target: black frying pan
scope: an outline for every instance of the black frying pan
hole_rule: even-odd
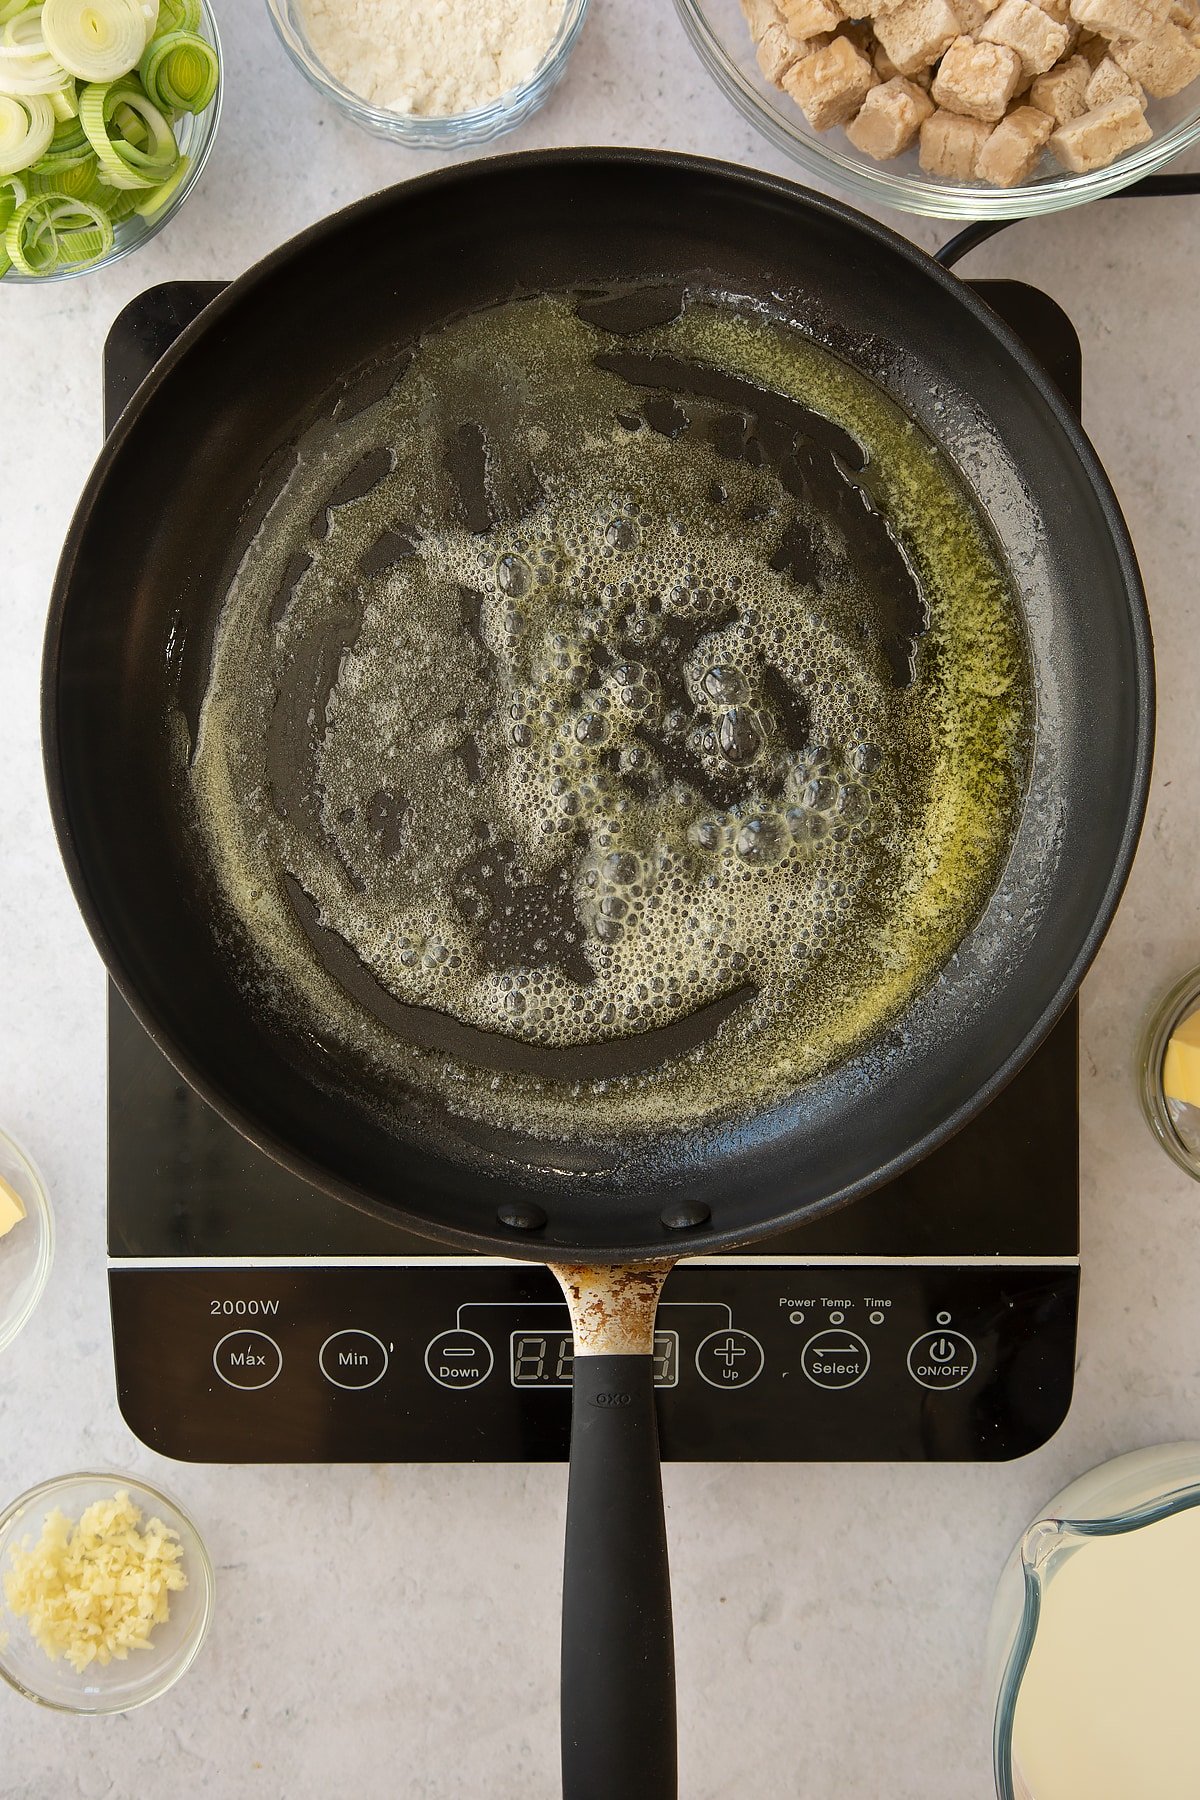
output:
[[[463,1247],[553,1262],[572,1302],[578,1347],[564,1623],[564,1781],[569,1800],[663,1800],[675,1790],[670,1620],[649,1353],[658,1287],[673,1255],[730,1248],[847,1201],[917,1160],[988,1101],[1046,1034],[1076,988],[1115,909],[1135,847],[1149,779],[1153,703],[1150,635],[1134,555],[1108,483],[1079,427],[1017,340],[969,291],[910,245],[844,207],[774,179],[695,159],[639,152],[579,151],[506,157],[426,177],[367,200],[308,232],[240,279],[189,328],[139,392],[105,447],[71,528],[53,594],[45,656],[43,729],[50,796],[64,857],[82,909],[111,973],[148,1030],[192,1084],[240,1130],[302,1176],[352,1203]],[[181,718],[193,721],[206,679],[214,619],[242,546],[262,513],[264,471],[348,373],[455,314],[527,290],[615,286],[681,277],[760,299],[819,330],[908,409],[960,467],[1018,578],[1039,694],[1031,787],[1003,886],[950,969],[891,1033],[758,1118],[615,1151],[468,1132],[448,1120],[435,1142],[387,1128],[356,1070],[332,1062],[321,1043],[252,1008],[236,976],[221,911],[185,820]]]

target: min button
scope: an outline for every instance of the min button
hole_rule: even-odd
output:
[[[961,1386],[974,1374],[977,1364],[977,1353],[973,1342],[960,1332],[943,1328],[923,1334],[913,1343],[908,1354],[908,1366],[911,1377],[921,1386],[932,1391],[947,1391]]]
[[[388,1352],[381,1340],[372,1334],[358,1329],[343,1329],[327,1338],[319,1353],[319,1364],[322,1373],[331,1384],[342,1389],[366,1389],[378,1383],[386,1372],[389,1359]]]
[[[219,1341],[213,1352],[213,1365],[220,1379],[231,1387],[249,1390],[265,1388],[277,1379],[282,1367],[282,1353],[275,1340],[266,1334],[255,1330],[240,1330],[228,1334]]]

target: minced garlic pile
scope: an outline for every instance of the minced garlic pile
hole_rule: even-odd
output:
[[[58,1509],[46,1516],[39,1541],[31,1548],[28,1538],[10,1550],[10,1568],[4,1575],[5,1600],[14,1616],[27,1620],[36,1643],[53,1661],[64,1657],[80,1674],[94,1662],[102,1666],[126,1658],[131,1649],[148,1648],[153,1630],[169,1618],[169,1594],[186,1588],[187,1578],[180,1565],[182,1550],[177,1534],[155,1517],[142,1526],[142,1513],[124,1490],[89,1506],[74,1526]]]

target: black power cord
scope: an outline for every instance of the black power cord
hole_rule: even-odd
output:
[[[935,254],[935,260],[945,268],[951,269],[971,250],[1009,227],[1023,221],[1019,218],[1007,218],[990,221],[977,221],[967,226],[950,239]],[[1117,199],[1158,198],[1200,194],[1200,173],[1150,176],[1107,197]]]

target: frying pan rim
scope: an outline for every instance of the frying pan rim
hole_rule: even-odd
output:
[[[58,686],[65,616],[73,569],[98,499],[139,418],[195,343],[209,336],[250,291],[337,227],[387,208],[400,191],[431,191],[503,177],[513,170],[645,165],[711,177],[824,214],[907,262],[971,314],[1017,364],[1071,444],[1106,522],[1127,599],[1132,642],[1135,730],[1131,800],[1112,870],[1092,925],[1042,1015],[987,1082],[954,1112],[881,1167],[833,1192],[772,1215],[753,1231],[707,1227],[686,1234],[663,1230],[658,1245],[641,1242],[585,1251],[588,1260],[600,1263],[727,1251],[823,1216],[900,1175],[945,1142],[989,1104],[1048,1036],[1074,997],[1111,924],[1131,870],[1148,803],[1155,729],[1155,682],[1151,632],[1146,595],[1131,538],[1109,479],[1078,418],[1020,338],[963,280],[901,234],[840,201],[767,172],[713,158],[651,148],[598,146],[513,152],[434,170],[370,195],[314,223],[244,270],[187,326],[135,392],[102,446],[77,502],[56,568],[48,610],[41,670],[41,717],[43,765],[55,834],[72,891],[110,979],[153,1042],[195,1091],[251,1143],[303,1180],[367,1214],[455,1247],[529,1260],[579,1259],[578,1248],[552,1245],[539,1233],[478,1232],[440,1223],[339,1177],[294,1149],[191,1061],[143,1003],[112,943],[75,845],[60,756]]]

